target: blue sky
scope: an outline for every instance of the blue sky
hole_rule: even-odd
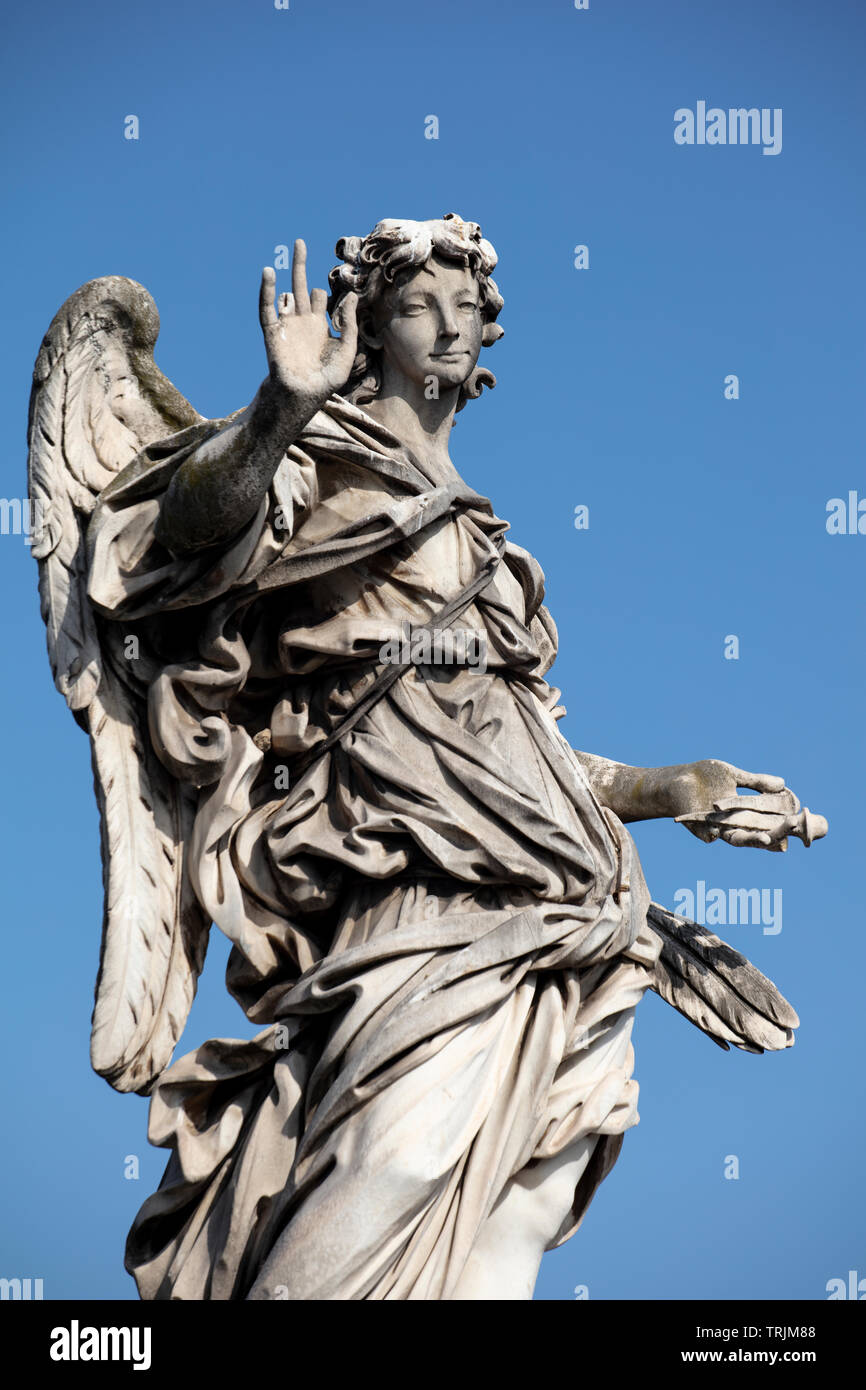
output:
[[[307,239],[312,284],[324,284],[338,236],[366,233],[381,216],[434,217],[453,210],[479,223],[498,251],[505,337],[484,355],[500,385],[459,416],[451,456],[543,566],[562,651],[553,674],[570,712],[562,729],[576,747],[644,766],[715,756],[778,774],[832,827],[826,841],[781,855],[700,843],[670,822],[634,828],[651,894],[670,906],[679,888],[782,888],[782,930],[769,935],[758,922],[719,930],[777,982],[802,1016],[796,1047],[781,1055],[724,1054],[653,995],[641,1004],[634,1033],[641,1119],[576,1238],[544,1260],[536,1297],[568,1301],[582,1284],[592,1298],[817,1298],[851,1268],[866,1276],[862,1183],[863,577],[866,535],[827,535],[827,501],[866,489],[864,464],[864,12],[859,3],[760,0],[589,3],[443,0],[431,7],[386,0],[240,3],[45,4],[10,13],[0,87],[7,141],[4,160],[3,495],[22,497],[29,378],[42,335],[65,298],[90,277],[123,273],[148,287],[162,316],[157,362],[202,414],[220,416],[250,400],[266,368],[256,310],[259,272],[280,244]],[[88,1070],[89,1015],[99,947],[102,887],[87,743],[51,684],[36,593],[36,567],[21,537],[0,536],[7,677],[0,690],[5,741],[2,833],[5,933],[2,1027],[5,1140],[0,1168],[0,1276],[43,1277],[46,1297],[133,1298],[121,1253],[131,1217],[160,1179],[165,1155],[146,1146],[146,1101],[115,1094]],[[674,111],[697,105],[782,109],[783,151],[674,144]],[[179,1055],[209,1037],[253,1032],[223,986],[226,947],[217,935]],[[589,246],[589,269],[573,269],[575,245]],[[123,1178],[128,1154],[140,1156],[140,1180]],[[122,138],[127,115],[139,116],[140,139]],[[727,635],[739,636],[739,660],[723,659]],[[574,529],[576,505],[589,506],[589,530]],[[740,377],[739,400],[723,397],[729,373]],[[439,116],[439,140],[423,137],[428,115]],[[739,1157],[739,1179],[724,1178],[726,1156]]]

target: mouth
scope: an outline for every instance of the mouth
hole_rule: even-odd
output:
[[[432,353],[431,357],[436,360],[444,362],[457,361],[468,355],[466,351],[449,351],[442,353]]]

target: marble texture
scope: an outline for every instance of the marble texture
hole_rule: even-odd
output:
[[[651,902],[627,823],[666,816],[703,840],[775,850],[827,831],[777,777],[716,760],[638,769],[569,747],[558,730],[559,691],[545,679],[558,649],[538,561],[506,538],[507,525],[458,473],[448,451],[455,412],[496,384],[478,356],[501,336],[495,253],[476,225],[453,216],[435,222],[383,221],[367,238],[342,238],[329,289],[307,292],[304,243],[296,243],[291,292],[274,299],[275,272],[264,270],[258,307],[269,371],[252,404],[220,420],[203,420],[153,364],[158,314],[145,289],[118,276],[95,280],[72,295],[52,322],[35,367],[30,426],[30,490],[48,518],[36,555],[54,679],[91,741],[101,823],[106,912],[92,1036],[92,1064],[116,1089],[151,1094],[150,1141],[171,1150],[164,1180],[136,1217],[125,1258],[144,1299],[529,1299],[542,1254],[572,1236],[637,1117],[631,1027],[642,993],[652,988],[718,1042],[754,1051],[790,1046],[797,1016],[768,979],[711,933]],[[214,1039],[174,1062],[213,922],[233,943],[226,984],[256,1031],[250,1039]],[[451,628],[483,641],[483,663],[458,641],[448,661],[427,664],[391,642],[396,630],[422,635]]]

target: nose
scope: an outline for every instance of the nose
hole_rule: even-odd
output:
[[[439,337],[452,341],[459,336],[459,329],[453,308],[448,305],[439,305]]]

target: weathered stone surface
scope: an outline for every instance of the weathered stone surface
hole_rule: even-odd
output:
[[[537,561],[505,539],[505,525],[454,469],[448,447],[455,411],[496,383],[478,356],[501,335],[495,253],[476,225],[452,216],[435,223],[381,222],[367,238],[343,238],[329,296],[306,286],[303,243],[296,243],[292,294],[274,302],[274,271],[263,272],[260,311],[269,372],[250,407],[219,421],[203,420],[153,365],[157,310],[140,285],[112,276],[79,289],[55,317],[37,361],[31,407],[31,492],[48,519],[37,555],[54,678],[91,740],[102,827],[107,914],[91,1046],[94,1067],[120,1090],[152,1091],[150,1140],[173,1150],[163,1187],[145,1203],[129,1237],[126,1262],[147,1299],[528,1299],[543,1252],[571,1236],[637,1116],[630,1036],[635,1006],[652,987],[725,1047],[788,1047],[797,1016],[768,981],[715,936],[651,903],[626,822],[669,816],[703,839],[779,850],[792,833],[809,842],[827,830],[776,778],[717,761],[639,769],[571,749],[558,731],[558,692],[544,680],[558,644]],[[251,1040],[214,1040],[168,1066],[192,1000],[211,921],[233,941],[227,984],[259,1031]]]

